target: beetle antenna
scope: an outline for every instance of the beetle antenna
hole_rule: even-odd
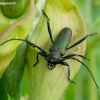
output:
[[[79,60],[75,58],[69,58],[67,59],[72,59],[78,61],[79,62],[86,67],[92,77],[93,80],[97,88],[98,90],[99,88],[95,80],[93,75],[90,70],[84,63]]]
[[[64,60],[68,58],[75,57],[73,56],[78,56],[85,59],[86,60],[90,61],[90,59],[85,57],[86,56],[84,56],[80,54],[70,54],[68,55],[63,57],[63,61]]]
[[[10,39],[6,41],[1,44],[0,45],[0,46],[10,41],[15,40],[23,41],[28,43],[29,44],[33,44],[34,47],[36,45],[32,43],[25,39],[26,40],[22,39],[16,38],[18,39]]]
[[[10,39],[6,41],[1,44],[0,45],[0,46],[10,41],[15,40],[23,41],[27,43],[31,46],[33,47],[37,47],[37,49],[41,50],[39,51],[46,53],[44,54],[48,54],[45,52],[45,50],[38,46],[32,43],[25,39],[26,40],[22,39],[16,38],[18,39]]]

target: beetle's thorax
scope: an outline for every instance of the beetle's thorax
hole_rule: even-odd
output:
[[[56,63],[57,65],[61,57],[61,54],[57,51],[53,51],[51,52],[47,55],[46,59],[48,62],[48,68],[51,70],[55,67]]]

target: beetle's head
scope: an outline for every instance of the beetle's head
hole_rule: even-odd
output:
[[[54,69],[56,64],[58,64],[59,60],[59,54],[56,52],[49,52],[51,53],[47,55],[49,56],[46,57],[46,59],[48,62],[48,69],[52,70],[53,69]]]
[[[48,64],[48,69],[53,70],[55,68],[55,64],[49,63]]]
[[[57,65],[58,59],[53,57],[46,58],[49,60],[47,60],[48,62],[48,69],[52,70],[53,68],[54,70],[56,63]]]

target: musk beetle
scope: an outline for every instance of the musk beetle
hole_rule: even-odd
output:
[[[70,59],[75,60],[82,64],[89,72],[92,77],[93,80],[97,88],[99,88],[95,80],[93,75],[88,67],[81,61],[73,57],[78,56],[87,60],[89,60],[89,59],[80,54],[69,54],[65,56],[64,55],[66,51],[67,50],[74,47],[82,42],[87,38],[90,36],[92,36],[96,34],[98,33],[96,33],[87,35],[75,43],[69,47],[68,46],[69,43],[71,39],[72,34],[72,30],[70,28],[66,27],[61,30],[55,40],[53,40],[52,36],[51,27],[50,29],[50,24],[49,20],[50,20],[43,10],[42,11],[44,15],[47,19],[47,27],[50,38],[50,39],[52,43],[51,47],[49,49],[50,53],[48,53],[42,48],[32,43],[25,39],[21,39],[17,38],[15,39],[11,39],[6,41],[1,44],[0,45],[0,46],[4,44],[9,41],[16,40],[18,40],[26,42],[31,46],[34,48],[36,47],[40,52],[37,53],[36,62],[33,66],[37,65],[39,61],[38,58],[39,55],[43,56],[47,61],[48,63],[48,69],[52,70],[53,69],[54,69],[57,64],[60,64],[68,67],[68,79],[70,82],[75,84],[75,82],[73,82],[70,78],[70,67],[68,63],[64,61],[67,59]]]

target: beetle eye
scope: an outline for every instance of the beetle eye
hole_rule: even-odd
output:
[[[46,58],[47,62],[49,59],[50,58]]]

